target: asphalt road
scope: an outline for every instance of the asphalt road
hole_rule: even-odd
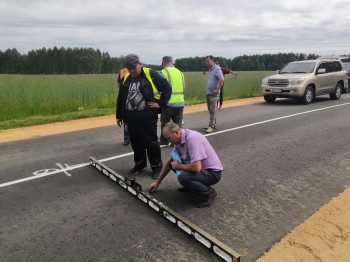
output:
[[[216,255],[110,180],[88,164],[88,157],[93,156],[120,174],[125,175],[134,164],[130,146],[122,147],[122,130],[113,126],[87,130],[0,144],[0,253],[1,261],[221,261]],[[210,208],[198,209],[191,194],[176,192],[178,186],[175,174],[169,174],[158,190],[153,196],[227,245],[244,256],[240,261],[254,261],[290,231],[350,185],[350,94],[344,94],[339,101],[329,100],[328,96],[319,97],[312,105],[301,105],[289,100],[280,100],[273,104],[261,103],[218,110],[218,129],[208,137],[223,163],[224,170],[221,182],[215,186],[219,196]],[[207,111],[185,115],[185,127],[203,132],[209,117]],[[151,181],[149,168],[135,177],[145,190]],[[170,148],[166,147],[162,149],[163,159],[169,155]]]

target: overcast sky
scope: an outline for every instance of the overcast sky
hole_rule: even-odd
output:
[[[163,55],[171,55],[175,58],[211,55],[232,58],[241,55],[246,55],[286,52],[327,55],[350,54],[350,0],[274,0],[217,1],[165,0],[160,1],[152,0],[145,1],[128,0],[124,1],[114,0],[54,0],[0,0],[0,50],[4,51],[9,48],[16,48],[22,55],[33,49],[60,47],[91,47],[118,57],[132,52],[138,54],[143,62],[149,64],[159,64]]]

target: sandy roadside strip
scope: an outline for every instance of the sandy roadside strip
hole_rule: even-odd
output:
[[[110,115],[108,116],[96,117],[84,119],[74,120],[63,122],[33,126],[21,128],[17,128],[4,130],[0,131],[0,143],[13,141],[32,138],[63,133],[88,129],[93,128],[106,126],[115,125],[116,123],[115,115]],[[236,100],[232,100],[224,101],[224,107],[230,107],[251,104],[265,101],[260,97],[256,98],[249,98]],[[184,114],[197,112],[207,110],[206,104],[197,104],[199,105],[187,106],[185,108]]]
[[[294,229],[284,238],[270,249],[264,256],[257,260],[257,262],[324,262],[328,261],[337,262],[350,262],[350,188],[348,188],[342,193],[333,199],[322,207],[310,217]],[[350,166],[349,171],[350,174]]]
[[[333,199],[296,228],[278,243],[273,246],[258,262],[295,262],[317,262],[328,261],[343,262],[350,261],[350,188],[348,188],[342,193]],[[36,126],[30,127],[11,129],[0,131],[0,143],[45,136],[105,126],[115,125],[115,115],[98,117]],[[263,102],[262,97],[225,101],[224,108]],[[207,110],[205,103],[199,105],[189,106],[185,107],[185,114]],[[350,174],[350,166],[348,169]]]

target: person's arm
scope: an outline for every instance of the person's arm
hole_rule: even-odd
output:
[[[158,179],[149,185],[148,192],[152,193],[153,192],[157,189],[162,181],[165,177],[170,171],[170,164],[172,160],[172,158],[168,158],[164,164],[160,172]]]
[[[229,74],[231,71],[229,69],[222,67],[220,67],[223,74],[226,75],[224,74]]]
[[[218,84],[218,88],[217,86],[218,89],[222,88],[222,87],[224,83],[224,77],[223,76],[219,79]]]
[[[162,75],[158,72],[153,70],[151,73],[152,80],[153,80],[156,87],[161,94],[160,100],[156,102],[158,103],[160,108],[165,109],[170,98],[172,93],[172,90],[170,84],[163,75]]]
[[[179,162],[175,160],[170,163],[170,164],[174,170],[182,170],[194,172],[198,172],[202,169],[202,165],[201,161],[197,161],[192,163],[186,164],[179,163]]]
[[[220,90],[222,87],[224,83],[224,75],[221,68],[219,66],[219,70],[216,71],[215,76],[219,79],[218,82],[217,86],[211,90],[212,94],[217,94]]]
[[[117,124],[120,128],[123,123],[123,119],[122,115],[123,117],[122,106],[122,92],[120,87],[119,85],[119,90],[116,102],[116,118]]]

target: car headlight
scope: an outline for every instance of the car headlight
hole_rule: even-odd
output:
[[[266,78],[265,77],[262,81],[262,85],[267,85],[268,83],[268,79]]]
[[[294,86],[302,84],[305,80],[306,79],[291,79],[289,82],[290,85]]]

